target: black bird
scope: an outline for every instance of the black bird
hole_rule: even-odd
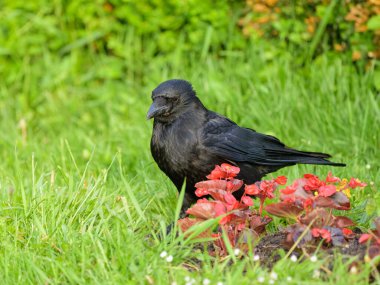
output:
[[[152,98],[153,102],[147,114],[147,119],[154,118],[153,131],[151,141],[151,153],[159,167],[171,180],[180,191],[185,178],[186,182],[185,196],[182,210],[187,209],[197,198],[194,193],[194,184],[205,179],[215,166],[226,162],[238,166],[241,170],[237,178],[243,179],[246,184],[251,184],[259,180],[265,175],[287,166],[298,164],[313,164],[339,166],[345,166],[345,164],[331,162],[327,160],[331,155],[317,152],[305,152],[286,147],[282,142],[275,137],[259,133],[251,129],[241,127],[229,119],[205,108],[197,96],[191,84],[185,80],[173,79],[162,83],[152,91]],[[236,191],[236,197],[242,196],[242,192]]]

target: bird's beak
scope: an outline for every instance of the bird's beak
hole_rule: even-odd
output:
[[[157,116],[157,115],[161,115],[164,114],[169,111],[170,107],[166,105],[166,101],[164,99],[160,98],[155,98],[149,109],[146,117],[147,119],[148,120]]]

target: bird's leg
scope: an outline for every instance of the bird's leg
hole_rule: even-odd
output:
[[[195,203],[197,199],[193,192],[191,194],[186,190],[186,191],[184,195],[183,203],[181,209],[179,218],[184,218],[186,215],[186,211]]]

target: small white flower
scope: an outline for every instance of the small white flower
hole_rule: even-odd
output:
[[[272,271],[270,274],[270,278],[274,280],[277,280],[278,278],[278,274],[276,272]]]
[[[292,281],[292,277],[291,276],[287,276],[286,280],[289,282]]]
[[[217,285],[223,285],[223,282],[219,282],[221,281],[217,282]]]
[[[190,279],[192,279],[188,276],[187,276],[184,278],[186,282],[190,282]]]
[[[167,256],[167,252],[166,251],[162,251],[160,255],[161,258],[165,258]]]
[[[369,169],[367,170],[371,169],[371,165],[369,164],[368,163],[365,167],[367,168],[365,169]]]
[[[211,282],[209,279],[205,278],[203,281],[203,285],[209,285]]]
[[[313,271],[313,278],[317,279],[320,278],[320,271],[316,269],[316,270]]]
[[[292,262],[297,262],[298,259],[296,255],[292,255],[290,259]]]
[[[258,255],[254,255],[253,260],[255,261],[259,261],[260,260],[260,256]]]
[[[257,281],[260,283],[264,283],[265,279],[263,276],[261,276],[257,278]]]
[[[350,269],[350,273],[353,274],[357,274],[358,272],[358,268],[356,266],[352,266]]]
[[[235,250],[234,248],[234,255],[237,256],[240,254],[240,249],[236,248]]]
[[[172,262],[173,261],[173,257],[174,256],[170,255],[166,257],[166,261],[168,262]]]
[[[177,285],[177,282],[174,281],[170,284],[173,285]]]
[[[316,262],[318,258],[317,257],[316,255],[312,255],[310,258],[311,263],[312,262]]]

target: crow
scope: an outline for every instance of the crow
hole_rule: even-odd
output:
[[[152,103],[147,114],[147,119],[154,118],[153,129],[150,147],[152,155],[159,167],[171,180],[179,191],[186,179],[185,195],[181,214],[196,201],[195,190],[194,186],[196,182],[203,181],[216,165],[227,163],[240,167],[240,172],[237,178],[243,180],[248,185],[260,180],[264,176],[281,168],[297,164],[311,164],[341,166],[346,164],[329,162],[330,155],[323,153],[301,151],[287,147],[276,137],[258,133],[252,129],[241,127],[229,119],[206,108],[201,102],[191,84],[187,81],[179,79],[173,79],[161,83],[152,92]],[[234,193],[238,199],[242,194],[243,190]]]

